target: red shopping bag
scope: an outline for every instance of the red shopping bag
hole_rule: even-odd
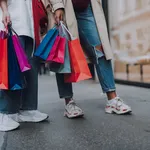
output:
[[[50,61],[62,64],[64,63],[65,56],[65,52],[66,38],[58,36],[56,39],[55,43],[54,44],[47,60]]]
[[[74,39],[76,40],[69,41],[69,49],[71,65],[71,69],[72,73],[68,74],[64,74],[65,82],[69,83],[67,82],[76,82],[84,80],[91,78],[92,78],[87,62],[85,57],[84,54],[83,50],[80,44],[80,41],[78,39]]]
[[[5,39],[0,38],[0,49],[1,47],[0,54],[0,89],[8,89],[8,59],[7,44],[7,38]]]

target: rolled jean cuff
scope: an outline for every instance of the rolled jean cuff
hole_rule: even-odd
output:
[[[22,108],[19,110],[24,111],[30,111],[37,110],[37,108]]]
[[[0,111],[1,114],[13,114],[20,113],[18,111],[8,112],[10,111]]]
[[[73,98],[73,95],[72,95],[68,96],[70,95],[64,96],[65,95],[60,95],[60,99],[69,99]]]
[[[116,88],[113,88],[109,89],[103,89],[103,93],[115,92],[116,90]]]

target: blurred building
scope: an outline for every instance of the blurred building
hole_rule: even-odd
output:
[[[113,48],[115,55],[114,68],[115,74],[115,78],[118,79],[132,81],[148,83],[150,83],[150,0],[108,0],[109,23],[109,27],[111,44]]]

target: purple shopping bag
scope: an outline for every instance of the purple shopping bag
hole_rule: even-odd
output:
[[[21,45],[21,44],[17,35],[13,35],[12,37],[15,50],[16,55],[17,57],[21,72],[23,72],[27,71],[31,69],[31,65],[29,63],[26,55],[24,50]]]

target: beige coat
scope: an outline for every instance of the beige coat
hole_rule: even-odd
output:
[[[108,60],[113,58],[113,55],[109,40],[108,35],[106,23],[103,11],[102,6],[100,2],[100,0],[91,0],[91,4],[93,9],[93,13],[95,18],[97,27],[99,34],[103,47],[106,58]],[[50,7],[51,12],[53,12],[58,9],[60,8],[64,8],[65,10],[65,18],[67,26],[69,30],[73,35],[74,37],[78,37],[78,32],[77,23],[73,7],[72,2],[71,0],[42,0],[44,1],[47,8],[48,5],[52,7]],[[49,26],[50,29],[53,25],[53,17],[51,13],[49,13],[49,19],[51,20]]]

